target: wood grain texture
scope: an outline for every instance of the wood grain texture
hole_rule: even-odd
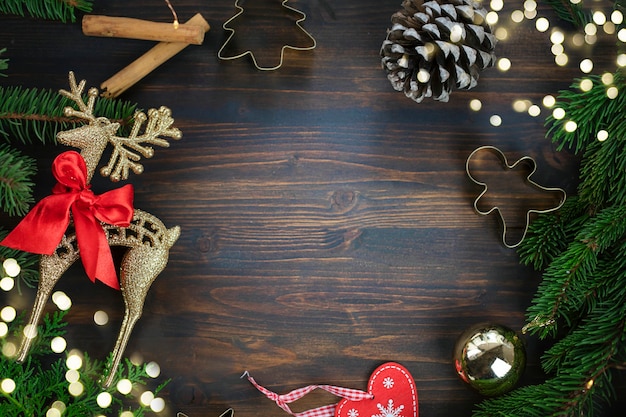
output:
[[[184,138],[145,161],[145,173],[130,178],[136,189],[135,205],[156,215],[168,226],[181,225],[182,235],[170,254],[169,265],[154,284],[127,352],[160,363],[163,377],[172,379],[164,393],[168,409],[161,415],[217,416],[231,406],[237,417],[285,415],[239,376],[247,369],[263,385],[280,392],[319,382],[364,390],[371,371],[384,361],[401,361],[413,374],[419,391],[420,415],[431,417],[468,416],[480,398],[457,378],[451,359],[454,342],[464,329],[480,321],[498,322],[519,330],[541,276],[518,263],[517,253],[502,246],[497,218],[477,216],[471,204],[480,190],[465,176],[465,160],[471,151],[481,145],[496,145],[513,160],[528,154],[538,162],[535,182],[576,191],[577,159],[567,152],[557,152],[545,136],[544,119],[514,112],[512,100],[527,99],[539,104],[545,94],[556,94],[580,75],[574,55],[570,67],[555,67],[547,35],[536,32],[531,21],[510,28],[510,39],[498,45],[497,55],[508,57],[514,65],[506,74],[491,68],[483,73],[475,90],[453,92],[449,104],[426,101],[418,105],[393,90],[380,66],[379,51],[392,14],[400,8],[400,0],[296,0],[289,4],[308,15],[303,24],[319,45],[314,51],[285,51],[285,66],[274,72],[258,72],[248,59],[221,62],[216,55],[227,35],[220,26],[236,12],[232,1],[182,0],[175,4],[181,22],[200,12],[212,26],[202,46],[190,46],[121,96],[145,109],[168,105]],[[66,88],[68,70],[95,87],[153,46],[152,42],[83,37],[79,23],[71,25],[1,16],[0,47],[8,47],[9,76],[0,83],[55,89]],[[123,310],[120,294],[88,281],[77,265],[58,284],[75,302],[68,317],[70,345],[101,357],[111,350]],[[168,8],[158,2],[113,0],[94,4],[94,13],[171,22]],[[37,197],[48,195],[52,182],[48,174],[51,161],[63,148],[26,149],[38,158]],[[547,344],[528,339],[528,368],[522,383],[540,382],[539,358]],[[614,44],[602,38],[591,54],[598,70],[613,68]],[[314,393],[294,405],[296,411],[337,401],[326,394]],[[107,326],[95,328],[91,316],[101,308],[112,318]],[[472,112],[467,105],[475,97],[484,103],[481,112]],[[491,114],[502,115],[503,126],[496,128],[489,124]],[[104,179],[94,179],[94,190],[112,187]],[[27,293],[19,303],[21,309],[31,309]],[[605,416],[620,415],[618,405]]]

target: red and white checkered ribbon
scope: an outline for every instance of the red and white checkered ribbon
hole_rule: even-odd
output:
[[[312,385],[297,389],[286,394],[280,395],[269,390],[259,385],[246,371],[242,376],[243,379],[244,375],[258,390],[264,394],[286,412],[296,417],[333,417],[335,413],[336,404],[328,405],[298,413],[293,412],[287,405],[301,398],[312,391],[319,388],[337,396],[353,401],[359,401],[365,399],[372,399],[373,395],[364,391],[339,387],[328,385]]]

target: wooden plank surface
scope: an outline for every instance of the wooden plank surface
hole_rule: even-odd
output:
[[[451,356],[455,340],[467,327],[483,321],[498,322],[519,330],[524,323],[524,313],[539,282],[540,274],[519,264],[516,252],[502,247],[498,219],[478,216],[471,206],[480,189],[469,181],[464,170],[466,157],[479,145],[497,145],[512,161],[527,154],[537,161],[536,182],[574,192],[577,182],[577,159],[567,152],[557,152],[544,134],[545,107],[538,118],[515,112],[510,104],[520,98],[539,104],[546,93],[555,95],[580,75],[575,55],[567,68],[554,65],[548,34],[536,32],[533,21],[510,26],[510,38],[498,45],[497,53],[512,60],[511,71],[485,70],[474,90],[453,92],[449,103],[426,101],[418,105],[392,89],[380,65],[379,50],[399,0],[346,0],[294,1],[289,4],[307,13],[303,26],[315,37],[318,47],[312,51],[286,51],[284,66],[275,72],[257,71],[248,58],[225,62],[216,56],[227,35],[220,25],[236,13],[232,1],[203,2],[188,0],[175,3],[181,22],[199,11],[212,26],[202,46],[190,46],[121,96],[145,109],[168,105],[184,138],[145,161],[145,173],[130,178],[136,189],[135,206],[155,214],[168,226],[179,225],[183,234],[171,251],[169,263],[149,293],[143,316],[126,352],[160,364],[163,378],[172,378],[164,394],[168,415],[216,416],[231,406],[237,416],[280,416],[284,413],[239,377],[246,370],[269,388],[282,393],[315,382],[364,389],[370,372],[384,361],[399,361],[413,373],[419,391],[420,415],[432,417],[468,416],[481,397],[462,384],[455,374]],[[79,25],[1,16],[0,42],[10,60],[9,77],[0,82],[41,88],[67,88],[68,70],[95,87],[150,48],[151,42],[84,37]],[[124,307],[119,293],[86,280],[80,266],[75,266],[58,285],[73,299],[68,337],[71,345],[102,358],[112,349]],[[95,4],[94,13],[170,22],[169,10],[160,2],[112,0]],[[44,197],[50,190],[49,165],[61,147],[27,149],[38,158],[37,197]],[[522,383],[540,382],[539,358],[546,344],[528,339],[528,368]],[[613,69],[614,45],[602,39],[591,52],[598,71]],[[334,397],[316,393],[294,405],[296,411],[333,402]],[[112,320],[107,326],[96,328],[91,317],[102,308]],[[467,104],[476,97],[484,103],[481,111],[473,112]],[[504,119],[501,127],[490,126],[488,118],[497,113]],[[103,179],[94,179],[94,189],[112,187]],[[19,303],[21,309],[31,309],[28,292]],[[507,20],[513,6],[507,6],[500,19]],[[273,31],[269,23],[258,30]],[[617,407],[605,415],[619,415]]]

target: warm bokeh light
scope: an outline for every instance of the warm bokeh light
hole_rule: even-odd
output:
[[[7,394],[11,394],[16,388],[16,384],[13,380],[9,378],[4,378],[0,383],[0,388],[3,392]]]
[[[10,358],[15,356],[17,353],[17,347],[14,343],[10,342],[6,342],[2,348],[2,354],[5,356]]]
[[[609,99],[614,99],[618,97],[619,91],[617,87],[613,86],[612,86],[608,88],[607,87],[606,94]]]
[[[530,104],[529,101],[520,99],[514,101],[512,106],[515,112],[522,113],[527,111]]]
[[[490,3],[490,8],[496,12],[502,10],[502,9],[504,6],[504,1],[502,0],[491,0]]]
[[[13,289],[15,284],[15,280],[11,277],[6,277],[0,279],[0,289],[1,289],[7,292],[12,290]]]
[[[502,120],[501,116],[497,115],[492,115],[489,120],[490,120],[490,124],[495,127],[501,126],[502,122]]]
[[[608,132],[605,130],[600,130],[599,132],[598,130],[597,137],[596,135],[598,141],[603,142],[607,140],[609,136]]]
[[[0,319],[1,319],[5,322],[11,322],[15,319],[16,315],[16,311],[14,307],[10,306],[6,306],[0,310]]]
[[[24,337],[31,339],[33,339],[36,337],[38,333],[37,326],[32,324],[28,324],[24,327],[23,331]]]
[[[565,37],[564,33],[559,30],[554,29],[556,30],[553,30],[550,36],[550,41],[555,44],[561,44],[565,41]]]
[[[472,99],[469,103],[470,110],[477,111],[481,110],[482,106],[482,102],[478,99]]]
[[[11,258],[7,258],[3,263],[2,265],[6,273],[9,277],[15,277],[20,274],[21,269],[19,265],[15,259]]]
[[[550,23],[547,18],[543,17],[536,19],[535,25],[536,29],[540,32],[545,32],[549,29],[550,25]]]
[[[494,25],[498,22],[499,18],[498,14],[496,12],[490,11],[492,12],[488,12],[485,17],[486,22],[490,25]]]
[[[163,398],[157,397],[150,402],[150,408],[153,412],[157,413],[162,412],[165,408],[165,402]]]
[[[51,340],[51,350],[56,353],[60,353],[64,352],[67,346],[67,342],[66,341],[63,337],[59,336],[55,337]]]
[[[542,103],[545,107],[549,108],[553,107],[556,103],[556,99],[554,96],[550,95],[547,95],[543,98]]]
[[[593,13],[592,18],[595,24],[601,26],[605,24],[607,20],[606,16],[603,12],[598,10]]]
[[[82,356],[76,353],[72,352],[71,352],[68,357],[66,361],[66,364],[69,370],[77,370],[81,368],[83,364]]]
[[[511,61],[507,58],[500,58],[497,62],[497,66],[500,71],[504,72],[508,71],[511,67]]]
[[[565,123],[564,126],[565,131],[570,133],[574,132],[577,128],[577,123],[571,120]]]
[[[57,291],[53,293],[52,298],[53,303],[61,310],[62,310],[64,311],[70,309],[72,304],[71,300],[64,292],[60,291]]]
[[[566,66],[569,60],[568,56],[564,53],[555,56],[555,63],[559,66]]]
[[[154,394],[150,391],[146,391],[142,393],[139,399],[140,403],[144,405],[145,406],[149,406],[151,402],[154,398]]]
[[[602,74],[601,79],[602,83],[607,86],[611,85],[614,81],[614,77],[612,73],[607,73],[609,72]]]
[[[516,10],[511,13],[511,20],[516,23],[521,23],[524,19],[524,12],[520,10]]]
[[[536,117],[540,115],[541,113],[541,109],[539,106],[535,105],[531,105],[528,109],[528,114],[533,117]]]
[[[61,411],[55,408],[50,408],[46,413],[45,417],[61,417],[62,415]]]
[[[103,326],[107,324],[109,320],[108,314],[104,311],[100,310],[94,313],[94,323],[100,326]]]
[[[76,397],[81,395],[84,391],[84,387],[82,383],[79,381],[71,383],[68,387],[68,390],[71,395]]]
[[[589,79],[585,78],[580,81],[579,88],[582,90],[580,91],[586,92],[590,91],[593,87],[593,82]]]
[[[110,393],[106,392],[102,392],[96,397],[96,401],[98,405],[102,408],[107,408],[111,405],[112,401],[112,397]]]
[[[149,377],[156,378],[160,375],[160,367],[157,362],[152,361],[147,364],[145,370]]]
[[[122,379],[117,383],[116,387],[118,391],[119,392],[124,395],[125,395],[129,394],[132,390],[132,382],[128,379]]]
[[[69,369],[65,374],[65,378],[67,382],[72,383],[76,382],[80,380],[80,374],[77,370]]]
[[[558,107],[553,110],[552,115],[554,119],[559,120],[563,119],[565,117],[566,113],[564,109]]]
[[[594,65],[592,60],[587,58],[582,60],[579,65],[580,70],[585,73],[590,73],[593,69]]]

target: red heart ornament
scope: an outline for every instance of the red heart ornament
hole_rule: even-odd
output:
[[[344,399],[340,401],[335,410],[335,417],[418,417],[418,400],[417,391],[414,380],[408,370],[398,363],[390,362],[380,366],[375,370],[370,378],[367,390],[374,398],[355,401]]]

